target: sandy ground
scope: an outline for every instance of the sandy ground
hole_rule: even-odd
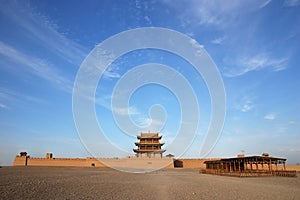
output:
[[[133,174],[120,172],[106,168],[72,167],[4,167],[0,169],[0,199],[253,199],[281,199],[300,199],[300,173],[297,178],[275,177],[242,178],[218,176],[199,174],[197,170],[178,169],[164,170],[143,174]]]

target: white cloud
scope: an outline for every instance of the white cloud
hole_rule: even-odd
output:
[[[34,105],[39,104],[43,104],[47,103],[46,101],[40,98],[35,97],[24,94],[23,94],[19,91],[15,91],[5,88],[0,87],[0,100],[1,102],[5,102],[5,104],[1,103],[0,104],[0,108],[5,109],[10,109],[15,107],[16,106],[22,106],[27,103],[34,103]]]
[[[140,113],[138,109],[134,106],[124,107],[112,107],[111,102],[111,95],[102,95],[97,97],[96,96],[95,103],[98,105],[111,111],[115,114],[120,115],[139,115]],[[93,100],[92,98],[91,100]]]
[[[0,42],[0,55],[7,58],[12,62],[10,63],[15,63],[20,64],[17,66],[25,67],[25,70],[41,78],[59,86],[62,89],[68,92],[71,92],[72,88],[72,82],[61,75],[56,71],[54,66],[44,60],[34,57],[25,54],[8,45],[3,43],[4,42]],[[12,64],[8,64],[9,66]]]
[[[210,7],[208,7],[202,6],[198,7],[196,11],[198,16],[200,20],[200,24],[217,24],[221,23],[221,20],[218,15],[213,15],[212,10],[210,10]]]
[[[162,121],[145,117],[141,117],[136,120],[138,124],[139,125],[143,127],[149,126],[152,125],[154,127],[163,125],[163,122]]]
[[[133,106],[129,107],[123,108],[116,108],[118,107],[112,108],[112,110],[113,112],[119,115],[135,115],[140,114],[138,110]]]
[[[254,107],[254,103],[253,102],[249,96],[245,96],[241,98],[241,103],[239,103],[236,107],[236,109],[242,112],[247,112],[251,111]]]
[[[125,59],[119,59],[121,60],[117,60],[119,61],[115,63],[110,65],[104,72],[103,74],[103,78],[108,79],[112,79],[119,78],[122,76],[117,72],[120,70],[119,66],[120,66],[124,63],[122,62],[127,62],[123,60]],[[114,60],[113,58],[112,61]],[[109,57],[108,59],[110,59]]]
[[[111,95],[100,95],[102,96],[97,96],[95,99],[95,103],[100,106],[109,110],[111,110],[111,104],[110,106],[111,99]],[[93,101],[94,100],[91,96],[89,99]]]
[[[215,39],[211,41],[211,43],[219,45],[224,41],[224,37],[218,37],[220,38],[215,38]]]
[[[274,71],[279,71],[283,70],[287,68],[286,64],[287,60],[287,58],[280,58],[278,59],[272,58],[265,53],[261,53],[263,54],[259,54],[252,56],[243,56],[236,61],[236,67],[233,67],[229,69],[225,69],[225,71],[224,75],[228,77],[231,77],[240,76],[252,71],[258,71],[266,68],[270,68]]]
[[[276,115],[272,113],[266,115],[265,114],[264,119],[269,120],[274,120],[276,117]]]
[[[263,8],[267,6],[272,0],[268,0],[264,2],[262,2],[262,3],[259,7],[259,8]]]
[[[289,121],[288,123],[289,125],[293,125],[297,123],[294,121]]]
[[[190,39],[189,42],[196,50],[195,56],[201,56],[203,54],[203,50],[204,46],[199,44],[196,40],[192,39]]]
[[[279,133],[285,133],[288,129],[288,128],[284,126],[281,126],[277,127],[277,128],[276,132]]]
[[[148,25],[152,25],[152,21],[150,20],[149,16],[145,16],[144,18],[148,24]]]
[[[160,132],[164,126],[164,122],[160,120],[156,119],[152,119],[147,117],[142,116],[138,116],[137,118],[133,120],[136,124],[138,126],[143,129],[146,129],[150,131],[156,131]]]
[[[7,109],[9,107],[5,105],[1,103],[0,103],[0,108],[3,109]]]
[[[300,0],[285,0],[283,5],[286,7],[300,6],[298,5],[300,5]]]
[[[107,71],[107,70],[103,73],[103,77],[108,79],[115,78],[120,78],[120,74],[116,72],[111,71]]]
[[[185,2],[186,15],[184,19],[181,19],[182,23],[186,24],[190,24],[191,19],[191,15],[196,18],[197,22],[201,25],[218,25],[223,26],[232,22],[232,20],[236,20],[237,16],[263,8],[271,2],[270,0],[258,1],[247,0],[239,1],[229,1],[231,2],[220,0],[204,0],[200,1],[196,0],[189,1]],[[168,4],[172,4],[172,6],[176,6],[176,2],[172,1],[164,1]],[[181,4],[179,3],[178,9],[182,10]]]
[[[247,112],[251,110],[252,110],[253,107],[254,106],[249,103],[247,103],[243,105],[241,109],[242,112]]]
[[[37,43],[38,45],[46,47],[46,48],[70,63],[77,65],[81,63],[84,58],[87,54],[85,48],[73,41],[67,38],[62,34],[58,32],[56,27],[57,25],[52,23],[48,18],[40,13],[35,11],[34,8],[30,7],[30,4],[22,1],[14,2],[16,1],[8,1],[5,6],[0,6],[0,11],[7,19],[11,20],[18,26],[22,28],[25,32],[27,36],[33,43]]]

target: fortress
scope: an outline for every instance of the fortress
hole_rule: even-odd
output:
[[[286,159],[284,158],[271,157],[268,153],[263,153],[262,156],[245,156],[242,154],[234,158],[212,159],[174,159],[172,155],[162,156],[165,151],[162,147],[165,144],[159,140],[163,137],[157,133],[141,133],[136,137],[139,141],[134,144],[138,147],[132,150],[136,153],[136,157],[118,158],[94,158],[90,157],[84,158],[54,158],[52,153],[46,153],[46,158],[37,158],[31,157],[25,152],[20,152],[20,155],[16,156],[12,166],[66,166],[89,167],[109,167],[123,171],[142,172],[166,168],[181,168],[200,169],[199,173],[235,176],[285,176],[296,177],[296,170],[290,171],[286,169]]]
[[[196,169],[205,168],[205,163],[203,163],[209,159],[175,159],[168,157],[162,157],[161,159],[153,158],[139,158],[135,157],[121,158],[93,158],[89,157],[85,158],[54,158],[52,153],[47,153],[45,158],[36,158],[28,156],[26,152],[20,152],[20,155],[17,155],[13,163],[13,166],[70,166],[87,167],[91,166],[92,167],[104,167],[109,166],[116,167],[120,166],[127,167],[138,167],[152,169],[148,168],[155,165],[155,162],[159,162],[156,165],[161,164],[166,165],[162,168],[192,168]]]
[[[138,147],[132,150],[136,153],[136,157],[118,158],[94,158],[90,157],[84,158],[55,158],[52,153],[46,153],[46,158],[35,158],[28,155],[27,152],[20,152],[20,155],[17,155],[13,163],[13,166],[75,166],[86,167],[90,166],[95,167],[106,167],[106,166],[118,169],[142,169],[149,170],[153,169],[170,168],[205,168],[204,162],[209,159],[174,159],[172,155],[164,156],[162,154],[166,151],[161,147],[165,144],[159,140],[163,137],[157,133],[141,133],[136,138],[140,141],[134,144]]]

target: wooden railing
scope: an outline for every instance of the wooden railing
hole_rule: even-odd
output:
[[[265,170],[247,170],[239,172],[240,171],[229,172],[229,171],[213,169],[203,169],[199,171],[199,173],[204,174],[222,175],[227,176],[245,177],[249,177],[268,176],[276,176],[293,177],[297,177],[297,172],[293,170],[271,170],[273,171]]]

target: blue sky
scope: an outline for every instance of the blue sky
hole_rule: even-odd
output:
[[[55,157],[82,157],[91,156],[78,135],[73,118],[72,105],[73,84],[81,64],[86,57],[99,43],[120,32],[136,28],[149,27],[162,27],[178,31],[191,37],[204,47],[217,66],[223,80],[226,93],[226,117],[223,130],[217,144],[208,157],[223,157],[234,156],[242,151],[250,155],[268,152],[272,155],[287,158],[289,163],[300,163],[300,95],[299,91],[300,77],[300,0],[273,1],[269,0],[263,1],[168,1],[88,1],[84,3],[77,1],[9,1],[1,0],[0,15],[0,165],[11,165],[15,155],[22,151],[28,151],[32,157],[44,157],[46,152],[53,152]],[[121,116],[128,111],[132,120],[143,131],[160,131],[166,144],[167,153],[175,153],[167,147],[176,136],[176,132],[181,125],[180,102],[172,92],[167,88],[154,84],[149,84],[141,87],[133,93],[127,107],[111,107],[111,96],[114,88],[123,75],[135,67],[147,63],[158,63],[166,65],[180,72],[190,83],[196,94],[200,110],[199,128],[192,144],[182,157],[199,157],[199,152],[211,119],[211,105],[209,92],[204,81],[186,61],[171,53],[153,49],[143,49],[124,55],[113,62],[99,82],[95,97],[95,109],[98,121],[109,140],[124,151],[122,155],[109,152],[101,146],[101,141],[94,141],[96,146],[99,144],[99,156],[132,156],[137,133],[125,134],[116,125],[112,112]],[[164,111],[164,119],[150,117],[149,112],[151,106],[160,104]]]

